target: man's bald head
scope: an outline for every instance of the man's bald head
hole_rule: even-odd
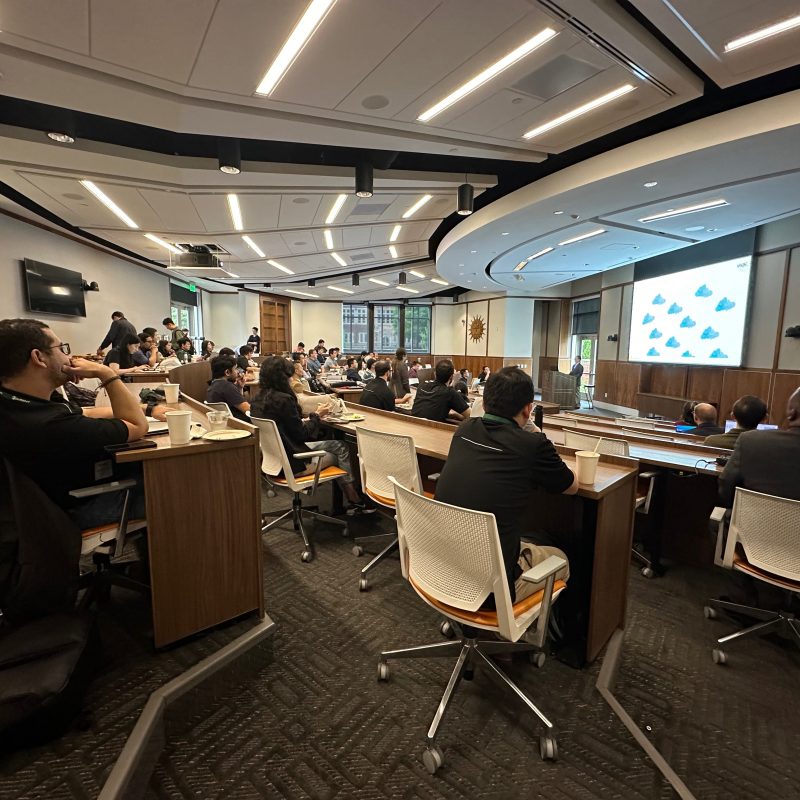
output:
[[[787,418],[789,427],[800,427],[800,387],[798,387],[790,397],[787,406]]]
[[[715,407],[708,403],[698,403],[695,407],[694,412],[694,416],[696,424],[715,423],[717,420],[717,411]]]

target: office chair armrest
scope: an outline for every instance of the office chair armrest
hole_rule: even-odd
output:
[[[126,479],[119,481],[114,481],[109,483],[88,487],[78,489],[70,491],[69,495],[78,499],[81,499],[107,493],[111,493],[131,489],[137,485],[137,481],[133,479]]]
[[[437,472],[437,473],[430,474],[426,477],[430,480],[435,482],[438,481],[439,477],[440,477],[441,473]]]
[[[553,575],[559,570],[567,566],[567,561],[557,556],[553,555],[529,569],[522,574],[522,579],[533,583],[538,583]]]
[[[724,507],[715,507],[712,511],[710,518],[711,521],[717,523],[723,522],[727,509]]]
[[[647,472],[639,473],[639,477],[645,479],[652,479],[658,476],[660,474],[657,472],[653,471],[651,472]]]
[[[294,457],[298,459],[303,460],[315,458],[319,458],[323,457],[326,453],[326,451],[308,451],[304,452],[296,453],[295,452]]]

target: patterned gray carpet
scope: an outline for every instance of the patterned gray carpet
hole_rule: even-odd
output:
[[[538,757],[538,725],[479,671],[472,682],[462,682],[439,737],[447,764],[432,778],[420,761],[424,735],[453,664],[445,659],[394,662],[391,681],[376,682],[376,655],[382,647],[440,641],[437,617],[403,584],[396,559],[378,567],[368,593],[358,593],[357,576],[364,559],[356,559],[337,530],[317,527],[317,559],[311,564],[300,563],[301,543],[291,530],[273,529],[265,542],[265,587],[268,611],[277,624],[275,636],[168,710],[166,748],[149,783],[147,798],[426,798],[634,798],[667,800],[675,795],[593,688],[599,665],[578,672],[550,658],[541,671],[519,662],[506,667],[557,725],[560,761],[545,765]],[[800,798],[800,735],[797,681],[800,653],[772,639],[749,641],[730,651],[731,665],[718,668],[709,658],[713,637],[733,624],[702,619],[705,596],[720,591],[721,578],[709,572],[676,567],[660,580],[646,581],[636,572],[631,575],[629,622],[617,696],[699,798]],[[73,732],[48,746],[0,759],[0,798],[94,798],[97,794],[150,691],[245,630],[250,623],[243,621],[156,655],[149,646],[146,611],[138,597],[120,592],[99,617],[107,661],[88,697],[94,720],[89,732]],[[352,524],[354,534],[374,532],[375,517]]]

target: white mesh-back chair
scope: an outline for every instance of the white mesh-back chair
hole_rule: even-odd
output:
[[[277,517],[262,527],[262,532],[269,530],[291,515],[294,529],[300,532],[304,545],[304,549],[301,554],[301,561],[310,562],[314,556],[314,547],[303,523],[304,516],[315,518],[343,528],[342,536],[348,536],[347,522],[319,513],[316,506],[302,506],[302,494],[314,495],[318,485],[335,480],[348,473],[338,467],[328,467],[321,470],[321,459],[326,455],[326,451],[310,451],[293,454],[296,459],[316,464],[316,471],[312,474],[301,476],[294,476],[276,424],[273,420],[251,417],[251,423],[259,428],[260,433],[259,440],[262,456],[261,474],[265,483],[274,494],[274,489],[287,489],[293,493],[292,508],[285,512],[268,512],[262,516],[262,522],[271,517]]]
[[[619,426],[625,428],[644,430],[650,430],[654,431],[656,428],[656,422],[654,421],[635,418],[615,418],[614,423]]]
[[[624,440],[594,436],[576,431],[568,430],[564,430],[565,446],[579,450],[594,450],[597,445],[598,441],[600,441],[598,452],[604,454],[617,455],[627,457],[630,455],[628,442]]]
[[[394,486],[401,559],[410,585],[426,603],[448,618],[462,636],[452,641],[381,652],[377,678],[383,682],[389,678],[388,659],[457,656],[457,661],[428,731],[423,761],[429,772],[434,773],[443,763],[443,754],[434,739],[455,690],[462,677],[470,680],[477,665],[491,677],[510,690],[539,718],[547,732],[540,737],[540,755],[548,760],[558,757],[552,723],[498,666],[490,656],[501,653],[528,652],[537,666],[542,666],[551,604],[565,587],[565,582],[555,579],[555,574],[567,564],[563,559],[553,556],[524,573],[523,579],[545,584],[542,589],[512,605],[495,518],[493,514],[469,510],[438,502],[410,490],[393,481]],[[481,630],[500,635],[505,641],[478,639]],[[481,609],[490,594],[494,596],[496,611]]]
[[[223,411],[227,413],[229,417],[233,418],[232,412],[228,404],[224,402],[204,402],[204,405],[210,410],[219,411]]]
[[[358,426],[356,430],[362,488],[365,494],[381,507],[395,511],[394,487],[388,476],[393,476],[403,485],[418,493],[423,493],[422,485],[413,437],[381,432]],[[398,536],[394,533],[356,538],[353,551],[358,557],[364,553],[362,543],[368,540],[382,539],[387,541],[387,546],[360,571],[359,589],[365,592],[368,588],[368,573],[398,546]]]
[[[737,487],[729,524],[724,508],[715,508],[711,518],[718,526],[715,563],[727,569],[738,571],[785,591],[788,600],[792,595],[800,596],[800,501],[768,495]],[[759,621],[755,624],[718,639],[719,645],[756,633],[761,633],[780,627],[788,630],[800,645],[800,623],[790,611],[771,611],[712,598],[704,610],[706,618],[717,619],[717,609],[735,612]],[[713,662],[720,664],[727,663],[727,655],[720,647],[712,650]]]

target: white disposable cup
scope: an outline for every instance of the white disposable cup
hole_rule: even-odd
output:
[[[191,411],[176,410],[164,412],[167,421],[170,444],[175,445],[183,445],[188,443],[191,438]]]
[[[600,459],[600,454],[592,451],[583,450],[583,451],[575,451],[577,480],[579,484],[594,484],[596,476],[597,466]]]
[[[167,404],[173,404],[179,402],[179,384],[165,383],[163,387]]]

